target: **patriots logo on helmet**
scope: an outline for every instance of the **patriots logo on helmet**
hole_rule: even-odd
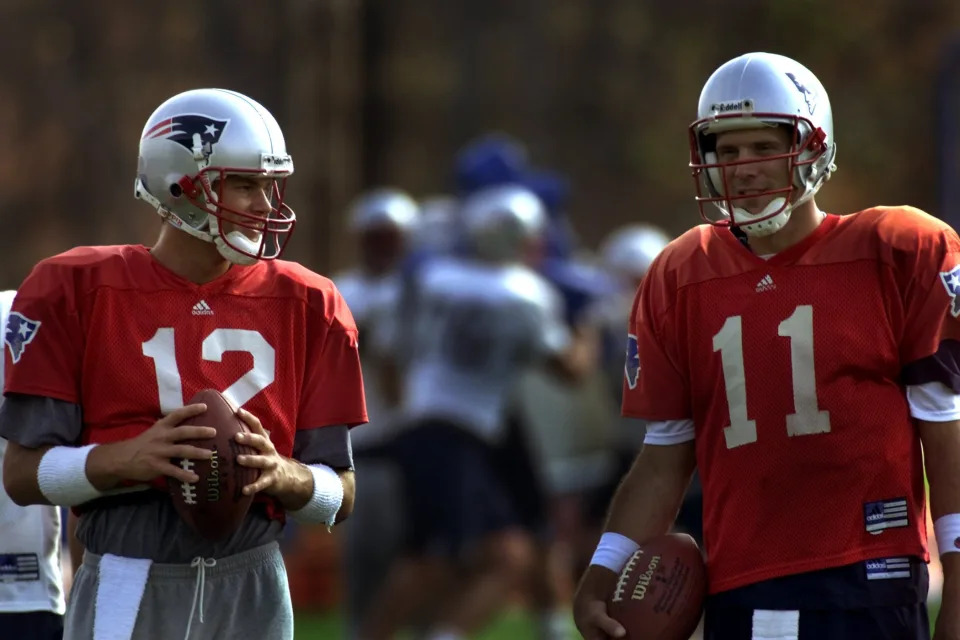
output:
[[[960,264],[951,270],[946,272],[940,272],[940,278],[948,294],[952,300],[952,304],[950,310],[951,315],[955,317],[960,316],[960,299],[958,299],[958,293],[960,293]]]
[[[42,322],[30,319],[18,312],[11,312],[8,318],[6,327],[4,340],[10,351],[13,363],[17,363],[21,357],[26,345],[34,339]]]
[[[803,95],[810,115],[813,115],[817,105],[816,103],[817,97],[816,93],[807,88],[793,73],[787,72],[786,75]]]
[[[162,120],[149,129],[144,135],[145,139],[163,138],[178,143],[195,155],[201,154],[205,159],[210,157],[214,145],[218,143],[229,120],[218,120],[209,116],[198,114],[185,114]]]
[[[629,388],[633,390],[636,386],[640,369],[640,364],[637,338],[634,334],[629,334],[627,344],[625,368],[625,377]]]

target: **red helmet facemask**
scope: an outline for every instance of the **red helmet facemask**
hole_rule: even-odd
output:
[[[827,150],[826,135],[822,129],[815,128],[810,120],[804,117],[773,113],[751,113],[748,118],[738,112],[702,118],[689,126],[689,136],[691,157],[689,166],[696,186],[696,199],[701,218],[709,224],[723,227],[753,225],[773,219],[813,195],[814,189],[805,178],[811,174],[809,168],[820,159]],[[794,133],[791,137],[791,146],[785,153],[729,162],[718,162],[716,155],[716,136],[720,132],[764,127],[772,125],[788,127]],[[789,181],[785,187],[741,195],[734,194],[728,182],[728,170],[734,167],[786,159]],[[737,203],[764,197],[771,197],[768,208],[777,203],[771,210],[764,210],[755,215],[748,213]],[[704,204],[712,204],[719,208],[723,217],[719,219],[707,215]]]
[[[194,206],[210,214],[210,232],[224,257],[238,264],[251,264],[259,260],[272,260],[281,256],[292,234],[296,220],[295,212],[284,202],[287,175],[272,179],[272,192],[270,200],[270,210],[264,215],[240,211],[223,204],[223,185],[227,176],[234,175],[256,178],[271,178],[259,171],[220,167],[210,167],[202,170],[193,177],[185,176],[178,182],[186,199]],[[228,223],[236,229],[227,233],[222,232],[222,223]],[[243,230],[252,230],[259,236],[258,240],[252,240]]]

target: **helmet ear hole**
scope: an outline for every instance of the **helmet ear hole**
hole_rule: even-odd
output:
[[[169,190],[171,194],[174,198],[180,198],[183,194],[183,190],[181,186],[177,183],[170,184]]]

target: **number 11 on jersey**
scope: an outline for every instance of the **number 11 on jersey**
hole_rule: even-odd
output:
[[[831,432],[829,411],[819,409],[816,391],[816,379],[814,365],[813,312],[811,305],[800,305],[778,326],[778,335],[789,339],[791,346],[791,366],[794,412],[785,416],[788,436],[808,435]],[[727,448],[734,448],[757,441],[756,421],[748,418],[747,391],[743,349],[742,318],[738,315],[728,317],[719,332],[713,336],[713,349],[720,352],[725,388],[731,423],[723,429]]]

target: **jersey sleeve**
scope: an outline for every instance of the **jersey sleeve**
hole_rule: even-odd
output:
[[[622,412],[623,416],[651,420],[679,420],[692,418],[689,399],[688,387],[675,354],[677,350],[670,337],[670,332],[664,331],[661,322],[669,306],[668,298],[663,290],[655,262],[637,293],[631,312],[624,373]]]
[[[80,378],[85,340],[77,308],[76,293],[72,282],[64,272],[65,267],[40,262],[19,288],[5,326],[4,338],[5,352],[5,393],[16,393],[43,396],[78,404],[80,397]]]
[[[301,430],[334,425],[353,426],[367,422],[363,384],[358,345],[358,332],[349,309],[339,292],[333,287],[324,293],[324,310],[311,310],[312,339],[308,338],[307,369],[298,420],[297,429]]]
[[[915,251],[901,252],[898,262],[898,275],[901,282],[904,320],[900,343],[900,357],[904,367],[904,376],[906,384],[921,384],[938,380],[960,393],[960,240],[951,228],[943,225],[933,229],[925,229],[919,233]]]

